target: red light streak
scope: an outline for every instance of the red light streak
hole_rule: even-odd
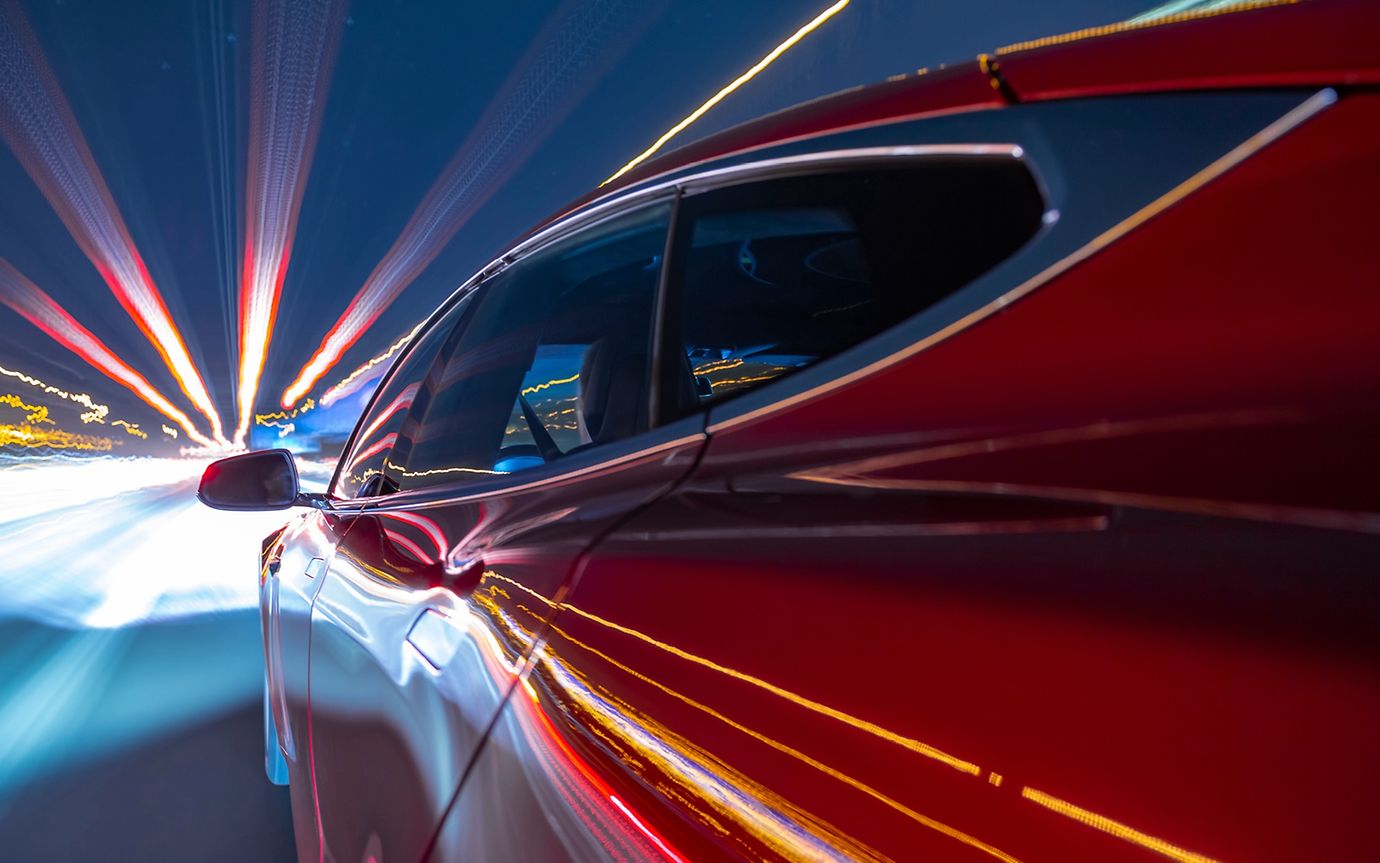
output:
[[[185,394],[210,423],[216,442],[225,444],[219,415],[158,290],[137,249],[32,30],[17,4],[0,3],[0,72],[0,133],[122,306],[159,353]]]
[[[378,441],[356,454],[347,467],[347,470],[351,469],[371,457],[391,447],[396,442],[397,436],[396,432],[384,436]]]
[[[361,434],[359,439],[363,441],[367,440],[385,423],[398,412],[409,408],[415,399],[420,387],[420,383],[414,383],[403,389],[390,405],[377,416]]]
[[[664,841],[638,818],[617,796],[610,794],[609,799],[627,818],[634,826],[656,845],[656,847],[664,853],[668,859],[679,863],[683,863],[683,859],[666,845]]]
[[[343,5],[325,0],[261,0],[253,6],[248,169],[245,218],[245,242],[239,302],[240,361],[237,392],[238,420],[234,435],[235,445],[241,445],[248,431],[292,249],[301,203],[318,137],[323,106],[341,28]]]
[[[443,530],[437,522],[425,516],[415,513],[398,511],[400,512],[379,512],[380,516],[393,519],[413,526],[425,534],[436,549],[438,555],[443,556],[448,552],[449,546]],[[418,555],[427,562],[434,562],[422,555]]]
[[[197,431],[186,414],[172,404],[143,377],[121,360],[50,297],[7,262],[0,258],[0,302],[9,306],[55,340],[109,377],[132,391],[153,408],[179,425],[191,439],[207,447],[215,446],[214,442]]]
[[[384,529],[386,537],[424,564],[432,565],[437,562],[429,556],[415,543],[403,535],[395,531]]]
[[[542,31],[435,182],[392,245],[281,398],[281,406],[289,409],[305,396],[404,289],[432,263],[457,232],[579,103],[585,89],[601,76],[591,64],[612,65],[661,3],[624,4],[615,0],[588,0],[565,5]]]
[[[668,843],[642,821],[616,796],[608,783],[579,755],[574,751],[533,698],[533,705],[521,699],[511,701],[516,711],[539,733],[530,739],[545,743],[556,757],[548,757],[547,764],[565,773],[565,778],[578,789],[581,779],[591,787],[579,790],[581,799],[588,803],[603,799],[612,803],[635,828],[661,852],[661,859],[678,863],[684,863],[684,858],[670,847]],[[578,805],[572,800],[572,808],[583,818],[590,807]],[[613,826],[606,813],[596,813],[604,815],[603,823]]]

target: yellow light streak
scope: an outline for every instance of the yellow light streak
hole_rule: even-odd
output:
[[[1006,863],[1021,863],[1017,858],[977,838],[914,810],[863,782],[773,738],[751,728],[702,703],[651,678],[574,637],[553,623],[550,628],[572,644],[594,655],[627,674],[704,713],[728,725],[738,731],[799,761],[859,791],[920,824]],[[548,646],[540,660],[550,665],[555,659],[553,650]],[[768,836],[759,836],[764,840],[769,840]]]
[[[399,476],[413,478],[458,473],[489,475],[506,475],[510,472],[459,466],[444,467],[417,471],[409,471],[396,464],[386,460],[386,467],[396,472]]]
[[[48,407],[39,405],[31,405],[24,402],[16,395],[12,394],[0,395],[0,403],[26,412],[26,419],[30,424],[53,423],[48,414]]]
[[[784,368],[767,374],[738,378],[734,378],[715,381],[710,382],[711,389],[727,386],[732,386],[772,380],[780,376],[785,370]]]
[[[661,149],[664,145],[720,102],[754,77],[792,47],[848,5],[849,0],[839,0],[798,30],[735,80],[723,88],[660,137],[649,147],[600,184],[601,187],[620,177]]]
[[[739,367],[745,364],[746,360],[742,358],[731,358],[724,360],[716,360],[701,365],[694,368],[693,373],[702,376],[707,375],[712,372],[721,371]]]
[[[17,379],[22,382],[31,386],[42,390],[46,393],[78,404],[89,409],[80,416],[83,423],[88,423],[92,422],[103,423],[110,410],[108,406],[94,401],[90,395],[83,393],[71,393],[57,387],[48,384],[27,374],[0,366],[0,374]]]
[[[67,432],[60,429],[45,429],[37,428],[27,423],[21,424],[0,424],[0,447],[9,446],[28,448],[75,449],[73,450],[109,452],[114,444],[109,438]]]
[[[1243,0],[1243,2],[1229,6],[1185,12],[1154,18],[1144,19],[1136,18],[1113,24],[1083,29],[1067,33],[1016,43],[998,48],[994,53],[1002,55],[1105,36],[1118,33],[1205,18],[1277,6],[1298,4],[1299,0]]]
[[[367,361],[353,372],[327,390],[321,397],[321,404],[326,407],[338,399],[346,388],[357,379],[378,365],[386,361],[408,344],[417,335],[424,325],[425,321],[415,326],[410,332],[395,342],[383,353]]]
[[[673,655],[762,689],[808,710],[828,717],[924,756],[940,762],[961,772],[978,777],[982,771],[977,765],[951,755],[923,742],[897,734],[875,724],[797,694],[763,680],[685,651],[640,632],[617,624],[571,605],[564,605],[565,609],[603,626],[633,637]]]
[[[549,380],[543,383],[528,387],[521,390],[521,395],[531,395],[554,386],[573,382],[579,379],[580,375],[578,373],[566,378]]]
[[[178,439],[178,431],[174,428],[171,427],[166,424],[162,424],[162,432],[174,439]]]
[[[317,405],[312,399],[308,398],[302,405],[289,411],[280,411],[264,414],[255,414],[255,421],[256,425],[281,427],[277,422],[294,419],[309,411],[313,410]]]
[[[1069,818],[1182,863],[1219,863],[1214,859],[1176,846],[1160,838],[1144,833],[1119,822],[1080,807],[1033,788],[1027,786],[1022,788],[1022,797]]]
[[[112,422],[113,426],[122,426],[128,434],[144,439],[148,437],[147,433],[140,429],[138,425],[129,423],[121,418]]]

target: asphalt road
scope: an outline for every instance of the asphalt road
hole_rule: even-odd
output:
[[[283,514],[220,514],[201,507],[193,496],[195,466],[171,469],[146,488],[145,468],[92,463],[67,472],[48,467],[40,477],[0,468],[0,859],[8,861],[273,861],[294,859],[287,791],[266,782],[262,755],[262,679],[255,557],[261,537],[284,520]]]

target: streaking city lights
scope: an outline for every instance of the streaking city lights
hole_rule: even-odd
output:
[[[601,183],[601,187],[617,179],[659,151],[672,138],[679,134],[725,98],[753,78],[787,51],[847,6],[851,0],[839,0],[794,33],[741,75],[720,90],[662,135],[646,149]]]
[[[107,437],[68,432],[61,429],[41,427],[27,422],[16,424],[8,424],[0,423],[0,447],[15,447],[29,449],[70,450],[101,452],[108,452],[112,449],[113,441]]]
[[[239,302],[240,360],[237,393],[238,420],[234,434],[235,445],[242,445],[249,428],[294,239],[303,196],[316,146],[330,76],[343,21],[343,4],[329,0],[261,0],[253,5],[253,25],[244,249]]]
[[[26,421],[33,424],[50,423],[54,422],[49,418],[49,412],[47,406],[27,404],[13,393],[0,394],[0,403],[25,412]]]
[[[395,241],[282,396],[281,406],[290,409],[307,394],[405,288],[421,275],[468,220],[537,149],[580,102],[580,97],[598,76],[594,63],[609,66],[625,52],[642,25],[658,10],[659,2],[629,4],[615,0],[591,0],[567,6],[544,28],[432,186]]]
[[[95,402],[88,393],[72,393],[21,372],[0,365],[0,375],[12,378],[43,391],[48,394],[73,402],[87,409],[80,416],[82,423],[104,423],[106,417],[109,413],[109,406]]]
[[[0,134],[123,307],[160,354],[190,402],[209,420],[215,442],[225,443],[220,417],[163,299],[133,241],[72,112],[30,26],[17,4],[0,4],[0,44],[7,46],[0,54]]]
[[[58,342],[109,377],[129,389],[145,402],[181,427],[189,438],[207,447],[214,447],[219,444],[197,431],[186,414],[171,403],[141,375],[115,355],[110,349],[37,286],[27,279],[7,261],[0,259],[0,302],[10,307]]]
[[[338,400],[353,394],[384,373],[388,369],[387,361],[410,342],[424,326],[424,322],[418,324],[407,334],[393,343],[382,353],[370,359],[346,377],[325,391],[320,398],[321,407],[328,407]]]

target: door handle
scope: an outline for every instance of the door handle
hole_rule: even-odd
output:
[[[456,624],[450,616],[434,608],[426,607],[413,624],[406,637],[407,642],[432,666],[439,671],[445,667],[454,656],[465,637],[464,627]]]

